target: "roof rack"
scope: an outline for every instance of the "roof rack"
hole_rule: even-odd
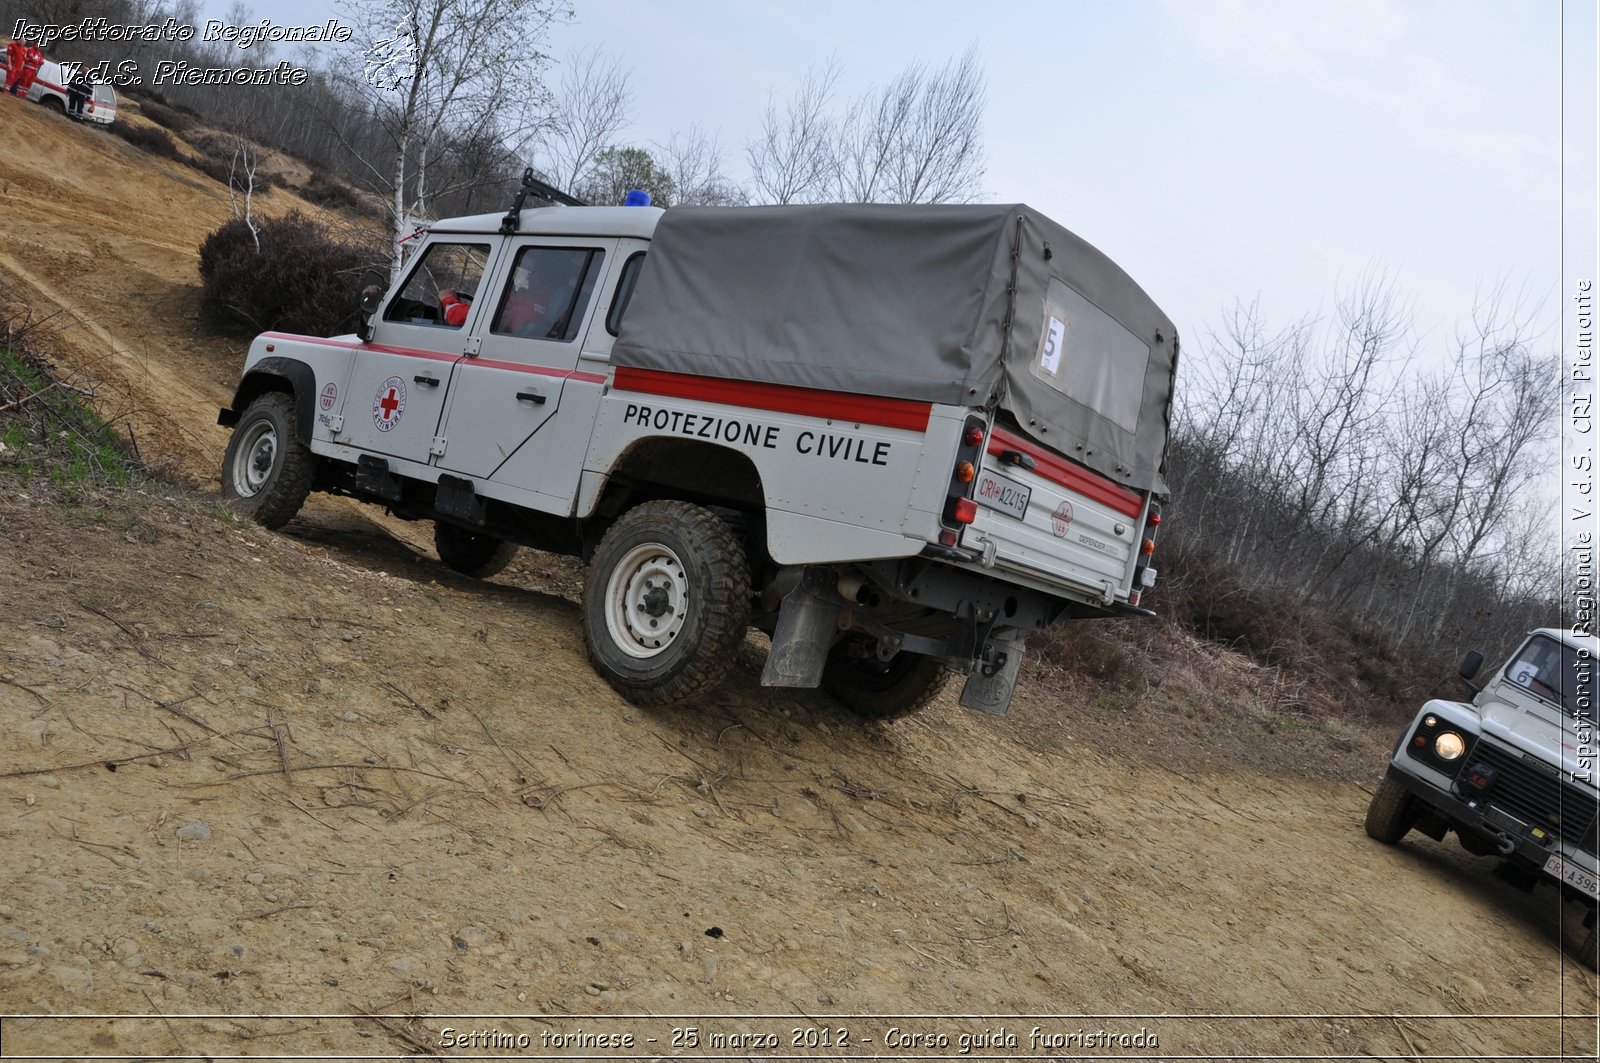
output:
[[[499,231],[504,235],[515,234],[520,218],[520,213],[526,201],[530,196],[539,201],[541,206],[563,205],[570,206],[584,206],[588,204],[535,177],[533,168],[529,167],[523,173],[520,187],[511,206],[501,223]]]

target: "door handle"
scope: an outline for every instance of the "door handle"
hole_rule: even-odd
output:
[[[537,392],[525,391],[515,393],[517,401],[529,401],[537,405],[543,405],[546,401],[546,396]]]
[[[440,381],[436,378],[430,376],[416,375],[413,380],[418,385],[430,387],[437,387]]]

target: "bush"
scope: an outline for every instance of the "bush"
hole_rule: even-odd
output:
[[[358,282],[367,265],[383,260],[381,249],[350,246],[331,237],[323,226],[297,211],[280,217],[257,219],[260,249],[243,219],[234,219],[209,235],[199,248],[199,270],[203,285],[202,305],[213,324],[226,333],[243,337],[271,329],[311,335],[333,335],[351,331],[356,323]]]
[[[232,157],[219,157],[209,153],[183,157],[182,161],[226,186],[232,182],[232,186],[243,192],[247,178],[241,166],[237,165]],[[276,187],[280,188],[287,187],[287,183],[280,173],[264,173],[258,169],[254,179],[254,185],[257,192]]]
[[[140,103],[140,113],[153,122],[181,135],[193,128],[195,121],[192,117],[154,100],[147,100]]]
[[[361,210],[361,202],[357,195],[345,184],[329,178],[321,172],[314,172],[300,192],[303,198],[314,204],[330,209]]]
[[[138,125],[128,122],[115,122],[109,127],[110,131],[134,146],[151,153],[176,160],[183,158],[171,136],[165,130],[152,126]]]
[[[1065,621],[1029,638],[1028,652],[1037,654],[1039,662],[1098,681],[1114,689],[1128,691],[1137,689],[1143,684],[1145,655],[1136,651],[1127,622],[1098,620]]]

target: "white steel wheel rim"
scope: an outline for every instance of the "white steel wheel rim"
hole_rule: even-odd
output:
[[[629,656],[638,659],[653,658],[669,649],[684,626],[688,609],[688,583],[682,562],[674,551],[658,543],[645,543],[630,550],[612,570],[605,591],[607,629],[613,644]]]
[[[245,436],[237,449],[233,469],[233,480],[236,493],[242,497],[252,497],[261,491],[272,474],[277,456],[278,442],[276,430],[270,422],[261,419],[245,429]]]

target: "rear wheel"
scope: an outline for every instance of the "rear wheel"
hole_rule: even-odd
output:
[[[591,661],[598,672],[627,699],[639,705],[665,705],[687,701],[710,690],[727,674],[749,623],[751,590],[746,555],[729,526],[709,509],[679,501],[655,501],[628,510],[607,532],[594,554],[584,593],[584,634]]]
[[[836,700],[864,719],[878,721],[897,719],[918,711],[932,703],[946,684],[949,674],[938,659],[901,651],[885,662],[877,656],[875,640],[860,635],[842,639],[831,649],[824,668],[821,686]]]
[[[1366,833],[1371,837],[1386,844],[1394,844],[1401,840],[1416,823],[1419,815],[1414,798],[1403,786],[1386,777],[1380,784],[1370,803],[1365,822]]]
[[[492,535],[472,532],[455,525],[436,521],[434,538],[436,550],[441,560],[449,567],[462,574],[482,579],[486,579],[504,570],[517,554],[517,546]]]
[[[280,528],[296,515],[310,492],[314,469],[314,457],[297,436],[293,398],[284,392],[269,392],[254,399],[241,414],[225,452],[221,484],[223,501],[233,510],[271,529]]]

